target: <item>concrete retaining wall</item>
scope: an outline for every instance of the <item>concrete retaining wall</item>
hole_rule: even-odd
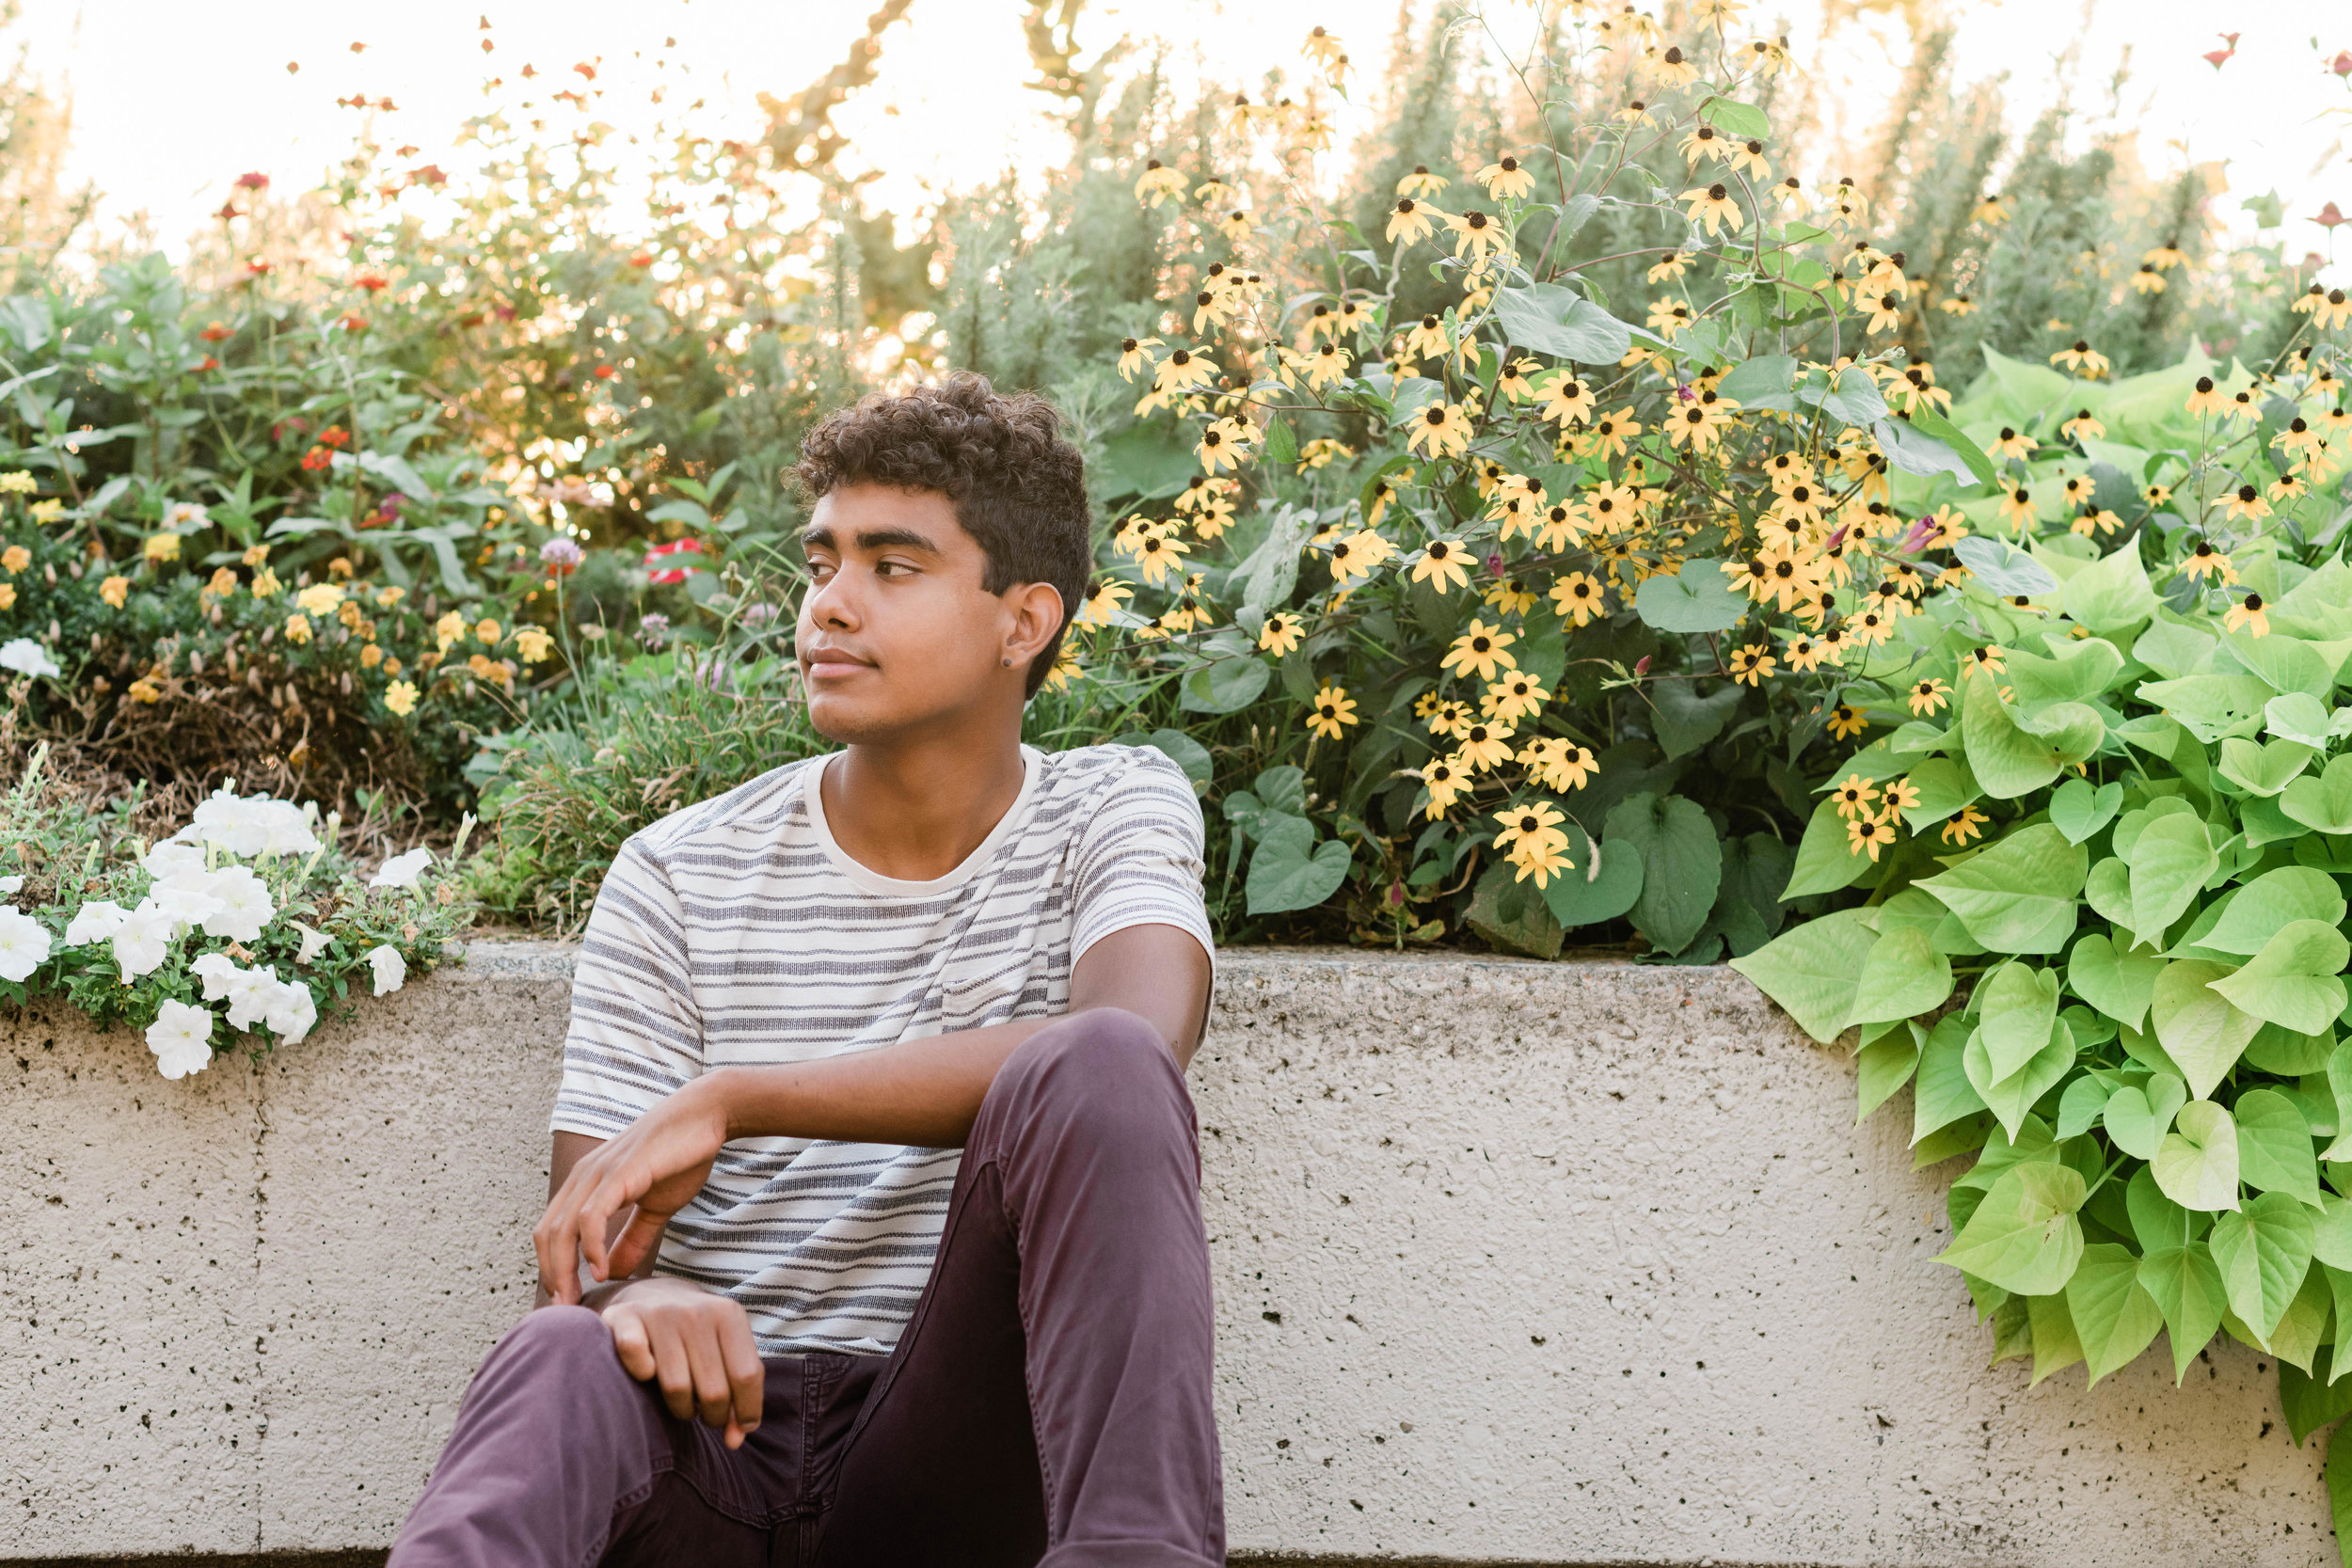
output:
[[[1994,1369],[1955,1274],[1927,1261],[1945,1243],[1941,1173],[1911,1172],[1899,1111],[1854,1130],[1851,1065],[1813,1046],[1728,970],[1234,951],[1193,1081],[1205,1137],[1207,1221],[1218,1269],[1230,1525],[1236,1555],[1570,1563],[2332,1564],[2318,1453],[2288,1443],[2266,1361],[2224,1340],[2173,1389],[2153,1354],[2086,1395],[2079,1368],[2029,1390],[2023,1362]],[[165,1083],[135,1036],[96,1036],[61,1011],[23,1015],[0,1048],[0,1558],[325,1550],[386,1544],[428,1470],[475,1360],[527,1306],[571,951],[496,945],[264,1064],[221,1064],[194,1081]]]

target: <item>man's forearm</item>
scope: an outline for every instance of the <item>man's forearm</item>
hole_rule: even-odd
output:
[[[728,1139],[780,1136],[942,1148],[962,1145],[997,1072],[1015,1048],[1056,1019],[1031,1019],[800,1063],[723,1068],[697,1081],[691,1092],[713,1094],[723,1107]]]

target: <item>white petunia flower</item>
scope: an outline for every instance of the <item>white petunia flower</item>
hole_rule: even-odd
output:
[[[225,906],[199,883],[209,883],[210,877],[193,878],[183,877],[157,883],[142,902],[142,908],[151,904],[174,922],[174,938],[188,927],[214,915]]]
[[[215,951],[202,955],[191,963],[190,971],[204,982],[203,996],[207,1002],[217,1002],[228,996],[230,980],[241,972],[227,953]]]
[[[0,645],[0,667],[29,675],[54,677],[61,673],[61,670],[39,642],[28,637],[17,637]]]
[[[214,874],[205,892],[219,903],[220,908],[202,918],[202,929],[213,937],[246,942],[256,941],[278,911],[268,888],[253,871],[242,866],[230,866]]]
[[[153,971],[163,963],[177,934],[178,921],[150,897],[123,917],[111,935],[113,954],[126,983]]]
[[[160,1074],[168,1079],[178,1079],[206,1069],[212,1060],[211,1038],[215,1018],[208,1008],[168,1000],[162,1003],[158,1018],[145,1032],[146,1042],[156,1057]]]
[[[228,1022],[233,1028],[249,1031],[264,1022],[272,1006],[278,1003],[282,988],[273,971],[257,967],[232,973],[226,988],[226,999],[229,1003]]]
[[[159,842],[148,853],[141,863],[143,868],[159,880],[189,876],[201,877],[207,875],[204,851],[199,846],[173,839]]]
[[[302,934],[302,943],[296,961],[306,965],[311,963],[333,939],[326,933],[298,921],[290,923]]]
[[[307,984],[297,979],[279,983],[264,1017],[265,1026],[279,1037],[279,1044],[293,1044],[303,1038],[316,1021],[315,1001]]]
[[[380,944],[363,956],[373,969],[373,994],[380,996],[399,990],[405,983],[406,969],[405,959],[396,948],[389,944]]]
[[[370,883],[370,887],[409,888],[416,886],[423,871],[433,861],[432,851],[421,847],[385,861]]]
[[[0,877],[0,897],[8,897],[15,895],[22,888],[25,879],[20,875],[15,876]]]
[[[81,905],[68,926],[63,940],[65,946],[77,946],[106,940],[115,934],[128,917],[128,912],[112,900],[89,900]]]
[[[51,940],[48,930],[35,918],[12,907],[0,905],[0,977],[12,982],[22,982],[50,955]]]
[[[305,811],[287,802],[271,800],[262,802],[264,837],[262,854],[308,854],[321,848],[321,843],[313,832]]]

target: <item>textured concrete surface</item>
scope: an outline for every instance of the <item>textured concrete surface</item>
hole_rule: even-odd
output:
[[[2333,1560],[2316,1451],[2288,1443],[2266,1359],[2221,1342],[2176,1391],[2152,1355],[2086,1395],[2079,1368],[2029,1389],[2022,1362],[1986,1369],[1990,1345],[1953,1274],[1927,1261],[1943,1245],[1942,1172],[1911,1172],[1900,1110],[1854,1130],[1851,1065],[1813,1046],[1729,971],[1320,953],[1232,952],[1194,1084],[1205,1136],[1207,1220],[1218,1268],[1230,1522],[1237,1560],[1790,1564],[2321,1564]],[[0,1049],[0,1559],[119,1559],[183,1552],[314,1554],[383,1545],[428,1469],[474,1361],[524,1307],[570,960],[566,948],[497,946],[277,1058],[167,1085],[135,1036],[99,1036],[56,1013],[16,1019]]]

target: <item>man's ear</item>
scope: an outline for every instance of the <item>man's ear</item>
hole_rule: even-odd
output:
[[[1007,633],[1003,657],[1015,669],[1025,669],[1062,626],[1065,613],[1060,594],[1052,584],[1035,582],[1013,585],[1003,597],[1013,617]]]

